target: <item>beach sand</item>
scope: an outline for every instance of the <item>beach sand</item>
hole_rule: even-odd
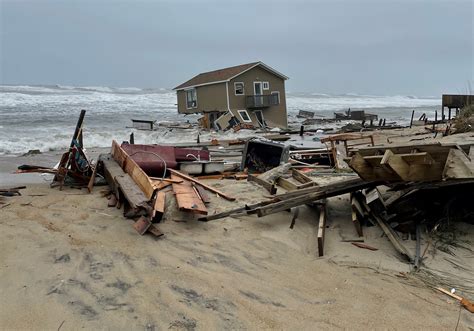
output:
[[[357,248],[340,239],[355,237],[355,231],[345,212],[348,207],[343,198],[333,198],[329,203],[329,222],[327,231],[326,256],[318,259],[316,241],[317,212],[303,206],[294,229],[289,230],[290,213],[280,213],[262,218],[242,217],[203,223],[176,215],[158,226],[166,235],[158,239],[150,235],[141,236],[133,229],[131,220],[124,219],[121,210],[106,207],[107,200],[99,192],[103,189],[97,186],[92,194],[77,189],[51,190],[47,184],[35,184],[22,191],[22,196],[7,199],[9,204],[1,209],[0,275],[1,293],[0,325],[5,329],[51,329],[72,330],[81,329],[148,330],[171,329],[193,330],[226,329],[404,329],[454,329],[460,308],[453,300],[428,288],[413,279],[397,277],[400,271],[408,271],[408,265],[400,260],[388,241],[380,236],[380,230],[374,228],[366,230],[366,243],[380,249],[374,252]],[[223,181],[220,188],[228,193],[246,192],[239,202],[250,202],[264,194],[258,186],[245,182]],[[459,330],[466,330],[473,325],[472,315],[462,310]],[[213,197],[211,205],[224,210],[232,203]]]
[[[156,238],[148,234],[141,237],[117,208],[107,206],[107,199],[100,194],[107,187],[95,187],[91,195],[85,190],[66,188],[62,191],[49,188],[49,184],[41,176],[33,175],[31,183],[15,179],[25,175],[4,175],[24,163],[36,164],[58,160],[59,153],[12,159],[0,163],[3,183],[27,184],[22,196],[6,198],[0,208],[0,330],[76,330],[80,329],[147,330],[177,329],[183,330],[246,329],[254,330],[271,329],[323,330],[343,329],[358,330],[454,330],[459,317],[458,330],[473,330],[474,316],[463,309],[452,299],[427,287],[415,277],[406,274],[410,269],[377,227],[364,228],[365,243],[379,249],[372,251],[358,248],[341,240],[356,238],[356,233],[350,219],[348,197],[344,196],[329,199],[324,257],[318,258],[316,241],[318,213],[309,207],[302,206],[294,229],[290,229],[291,213],[283,212],[261,218],[246,216],[202,223],[174,210],[171,203],[164,222],[157,225],[166,236]],[[267,193],[259,186],[245,181],[215,180],[208,183],[223,191],[236,196],[238,201],[232,203],[212,195],[209,207],[211,213],[258,201]],[[432,257],[428,252],[426,263],[443,269],[451,266],[440,262],[447,256],[440,252]],[[461,249],[456,254],[472,262],[472,254]],[[415,241],[407,241],[406,245],[412,250]]]

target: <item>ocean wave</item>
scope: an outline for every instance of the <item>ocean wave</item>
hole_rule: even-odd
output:
[[[26,152],[30,149],[51,150],[62,150],[68,146],[80,109],[87,109],[84,125],[84,136],[87,147],[103,147],[110,146],[112,138],[118,141],[127,140],[132,129],[128,128],[132,125],[131,119],[144,119],[175,122],[189,120],[194,123],[200,115],[184,116],[177,113],[175,92],[162,88],[111,87],[89,86],[80,87],[64,85],[22,86],[0,85],[0,154],[16,154]],[[313,111],[322,116],[332,118],[334,112],[350,109],[364,109],[390,121],[396,121],[404,124],[409,122],[412,109],[429,114],[442,104],[439,98],[407,96],[371,96],[351,93],[335,95],[320,93],[299,93],[288,92],[286,100],[289,117],[297,122],[296,115],[301,110]],[[140,131],[136,133],[136,141],[146,143],[193,141],[197,135],[196,130],[181,131],[180,130],[161,130],[149,132]],[[202,139],[207,140],[213,137],[214,133],[204,133]]]
[[[93,93],[116,94],[156,94],[171,93],[171,90],[164,88],[148,88],[126,87],[117,87],[95,86],[73,86],[56,84],[58,85],[0,85],[0,93],[15,93],[31,95],[44,94],[57,94],[59,95],[76,93],[81,94]]]

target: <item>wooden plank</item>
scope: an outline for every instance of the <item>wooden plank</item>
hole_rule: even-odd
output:
[[[148,210],[149,208],[147,203],[149,200],[128,174],[122,174],[124,175],[114,177],[123,195],[133,209],[137,209],[142,208]]]
[[[153,182],[146,174],[136,163],[132,158],[127,155],[127,154],[114,139],[112,145],[112,149],[111,153],[113,158],[117,161],[124,171],[130,175],[144,193],[146,197],[150,200],[154,193],[155,189],[153,185]]]
[[[208,194],[207,193],[205,189],[201,186],[193,183],[193,187],[197,190],[197,192],[204,203],[210,203],[211,201]]]
[[[275,185],[269,182],[262,179],[257,176],[250,174],[248,174],[247,180],[251,182],[254,182],[260,185],[266,189],[272,195],[276,193],[276,190]]]
[[[365,156],[364,159],[367,162],[371,165],[373,166],[377,166],[380,165],[381,161],[382,161],[383,157],[382,155],[375,155],[371,156]]]
[[[88,192],[91,193],[92,193],[93,187],[95,183],[96,173],[97,175],[97,170],[99,163],[99,161],[97,161],[93,169],[93,171],[91,177],[87,186]]]
[[[413,254],[409,252],[407,248],[402,244],[398,236],[392,228],[382,219],[377,215],[373,213],[371,213],[372,218],[375,220],[382,229],[387,236],[390,241],[397,251],[404,256],[411,262],[413,262],[414,258]]]
[[[183,181],[182,179],[174,180],[173,180],[169,178],[163,178],[153,177],[149,176],[150,179],[155,182],[156,181],[160,181],[160,182],[162,181],[172,183],[182,183]]]
[[[173,184],[171,183],[173,182],[163,181],[159,180],[161,181],[152,181],[153,188],[157,190],[160,190],[165,188]],[[182,183],[182,181],[179,181],[179,183]]]
[[[454,148],[450,150],[445,166],[443,170],[443,178],[449,179],[453,179],[474,178],[474,163],[463,151],[459,149]]]
[[[358,133],[339,133],[341,134],[336,134],[325,137],[320,140],[323,143],[336,141],[340,141],[353,140],[369,138],[369,136],[364,136]]]
[[[431,165],[435,163],[435,161],[428,152],[419,152],[419,153],[399,154],[398,155],[406,162],[411,165],[412,164],[416,164]]]
[[[309,194],[305,194],[295,197],[270,204],[259,208],[253,211],[249,211],[249,213],[257,213],[259,217],[285,210],[304,204],[318,200],[351,192],[365,188],[372,187],[376,184],[372,182],[361,181],[352,185],[341,185],[341,183],[327,184],[329,185],[319,187],[319,191]],[[302,191],[294,191],[296,192],[301,192]]]
[[[291,172],[293,178],[301,183],[314,183],[314,181],[308,176],[302,172],[298,170],[294,169],[293,168]]]
[[[166,192],[164,191],[158,191],[155,198],[154,209],[156,211],[162,213],[164,213],[165,209],[165,204]]]
[[[108,159],[105,157],[100,159],[104,167],[104,175],[113,193],[118,197],[122,194],[129,204],[132,209],[145,209],[148,213],[150,209],[147,203],[149,200],[138,186],[129,175],[125,173],[117,163],[112,159]]]
[[[364,212],[352,193],[350,194],[351,208],[351,216],[353,224],[359,237],[363,237],[363,233],[361,224],[359,218],[358,219],[357,214],[358,212],[362,219],[363,218],[365,217]]]
[[[326,217],[326,204],[323,204],[319,206],[319,214],[318,233],[317,237],[318,243],[318,254],[320,257],[324,255],[324,241],[325,237]]]
[[[272,196],[272,198],[278,199],[280,201],[303,196],[307,194],[316,193],[314,192],[319,192],[323,189],[328,187],[337,188],[335,187],[357,186],[365,181],[359,178],[355,178],[353,179],[340,181],[330,184],[323,186],[316,186],[303,189],[296,191],[288,192]]]
[[[355,153],[350,159],[349,164],[348,162],[349,167],[355,171],[359,176],[360,177],[365,180],[374,180],[376,177],[373,171],[373,167],[369,162],[365,160],[363,156],[358,153]]]
[[[387,167],[392,171],[398,175],[402,180],[408,180],[410,171],[410,166],[403,158],[398,155],[394,154],[391,150],[387,149],[385,152],[380,164]]]
[[[104,170],[104,176],[112,192],[117,196],[118,196],[118,185],[115,180],[115,177],[118,176],[125,174],[121,167],[112,159],[111,158],[110,153],[109,156],[103,155],[101,155],[100,160],[103,164]]]
[[[183,183],[172,183],[173,191],[174,191],[179,209],[182,210],[199,214],[207,215],[208,211],[202,200],[193,187],[190,181],[185,180]],[[171,177],[173,179],[179,179],[179,177],[172,174]]]
[[[288,191],[293,191],[298,189],[298,185],[282,177],[279,177],[277,180],[277,185],[281,186],[283,188]]]
[[[200,185],[207,190],[217,194],[223,198],[230,201],[234,201],[236,199],[235,198],[220,191],[200,181],[193,178],[173,169],[169,169],[170,172],[174,175],[195,183],[196,184]]]
[[[198,218],[199,221],[202,221],[206,222],[212,220],[218,219],[237,214],[240,214],[248,210],[252,210],[261,206],[262,206],[275,202],[275,200],[269,200],[265,201],[262,201],[257,203],[236,208],[219,213],[203,217]]]

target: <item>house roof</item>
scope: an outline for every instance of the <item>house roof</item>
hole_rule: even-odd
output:
[[[180,90],[185,88],[194,87],[205,85],[215,84],[216,83],[227,82],[245,72],[257,66],[262,66],[262,67],[285,80],[289,78],[270,67],[266,65],[262,62],[251,62],[253,63],[242,64],[237,66],[229,67],[213,71],[202,73],[199,74],[189,80],[174,88],[173,90]]]

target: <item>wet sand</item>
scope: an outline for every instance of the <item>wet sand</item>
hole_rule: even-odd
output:
[[[316,231],[317,211],[302,206],[294,230],[288,229],[292,217],[287,213],[280,213],[262,218],[247,217],[231,218],[204,223],[174,213],[159,227],[166,235],[159,240],[149,235],[141,236],[133,229],[131,220],[124,219],[121,210],[106,207],[107,201],[99,192],[104,188],[96,187],[92,195],[78,189],[67,189],[61,192],[44,184],[35,184],[22,191],[22,197],[9,198],[9,205],[0,209],[0,270],[1,298],[0,323],[3,329],[54,329],[69,330],[84,329],[147,330],[170,329],[191,330],[228,329],[393,329],[434,330],[455,328],[460,307],[454,301],[410,278],[399,278],[399,271],[409,271],[407,264],[400,260],[388,241],[380,236],[380,229],[366,230],[366,243],[380,249],[374,252],[357,248],[341,240],[355,237],[355,231],[346,215],[347,203],[343,197],[330,200],[325,257],[317,258]],[[254,200],[263,194],[262,189],[250,183],[225,181],[213,184],[232,194],[245,189],[246,195],[240,194],[240,204]],[[463,310],[459,330],[467,330],[474,325],[472,315]],[[213,196],[211,205],[220,209],[228,209],[231,203]]]
[[[184,330],[240,329],[365,330],[453,330],[460,315],[458,330],[473,330],[474,316],[463,309],[452,299],[431,289],[409,274],[410,268],[399,256],[377,227],[364,228],[365,243],[379,249],[375,251],[360,249],[343,240],[356,238],[356,233],[349,216],[350,207],[346,196],[330,198],[324,257],[319,258],[317,252],[317,211],[302,205],[294,230],[289,229],[291,214],[283,212],[261,218],[246,216],[203,223],[173,209],[170,203],[165,222],[158,225],[165,236],[158,239],[150,235],[140,236],[132,226],[133,221],[123,218],[121,209],[110,208],[101,193],[107,187],[95,187],[92,195],[83,190],[66,188],[62,191],[49,188],[49,184],[40,175],[33,175],[38,179],[27,184],[20,197],[6,198],[0,208],[0,329],[29,330],[76,330],[80,329],[147,330],[175,329]],[[238,202],[232,203],[211,195],[210,212],[221,211],[259,200],[268,193],[255,184],[244,181],[221,180],[208,183],[238,198]],[[427,255],[426,265],[453,273],[461,280],[472,276],[472,252],[461,249],[455,255],[468,270],[455,270],[444,258],[453,258],[441,252]],[[59,154],[49,154],[0,161],[2,186],[26,175],[4,175],[24,163],[41,165],[59,159]],[[463,229],[467,240],[472,240],[472,227]],[[408,248],[413,249],[414,242],[406,241]]]

